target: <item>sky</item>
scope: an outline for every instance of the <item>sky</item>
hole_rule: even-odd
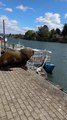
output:
[[[62,30],[65,23],[67,23],[67,0],[0,0],[0,33],[4,32],[3,31],[3,19],[5,22],[5,29],[6,35],[8,32],[8,34],[12,33],[10,34],[25,34],[26,31],[31,30],[36,30],[34,31],[38,30],[39,25],[40,26],[47,25],[51,31],[51,29],[53,29],[60,28],[58,29]]]

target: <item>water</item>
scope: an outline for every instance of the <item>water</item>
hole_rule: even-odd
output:
[[[51,59],[52,63],[54,63],[56,67],[55,67],[52,75],[50,75],[49,73],[48,78],[53,84],[62,86],[65,91],[67,91],[67,44],[58,43],[46,42],[31,41],[25,40],[20,40],[16,39],[18,40],[11,40],[13,39],[7,41],[9,42],[7,43],[11,44],[16,43],[14,44],[18,43],[19,40],[20,42],[20,43],[24,45],[24,46],[28,46],[33,48],[44,49],[51,50],[52,52],[52,58],[51,56],[52,60]]]

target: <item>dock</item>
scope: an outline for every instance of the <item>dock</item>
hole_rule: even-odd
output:
[[[45,79],[45,76],[42,76],[38,74],[33,70],[32,71],[31,69],[25,70],[21,68],[12,68],[9,70],[0,70],[0,120],[67,120],[67,94],[60,90]]]

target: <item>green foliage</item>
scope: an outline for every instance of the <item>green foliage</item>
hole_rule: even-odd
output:
[[[48,40],[49,36],[49,29],[45,24],[42,28],[42,26],[38,28],[37,35],[37,39],[39,40],[43,40],[41,41],[45,40]]]
[[[19,39],[33,40],[44,41],[57,42],[66,42],[67,44],[67,23],[65,23],[63,27],[62,31],[58,28],[57,27],[55,31],[55,29],[49,30],[48,26],[46,25],[39,27],[38,26],[38,31],[29,30],[24,34],[26,35],[18,34],[14,34],[16,35],[9,34],[8,37],[21,38]]]
[[[56,34],[61,35],[61,32],[59,28],[56,29]]]
[[[32,30],[28,30],[25,34],[24,39],[31,40],[35,40],[36,38],[36,33]]]
[[[62,34],[64,37],[67,36],[67,24],[65,24],[62,31]]]
[[[17,38],[22,39],[24,38],[24,35],[20,34],[11,34],[11,32],[8,36],[10,39],[10,37],[13,38],[19,39]]]

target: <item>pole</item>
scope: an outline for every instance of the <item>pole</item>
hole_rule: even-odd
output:
[[[3,19],[3,33],[4,45],[4,51],[5,49],[5,23]]]
[[[0,41],[0,58],[1,56],[1,39]]]

